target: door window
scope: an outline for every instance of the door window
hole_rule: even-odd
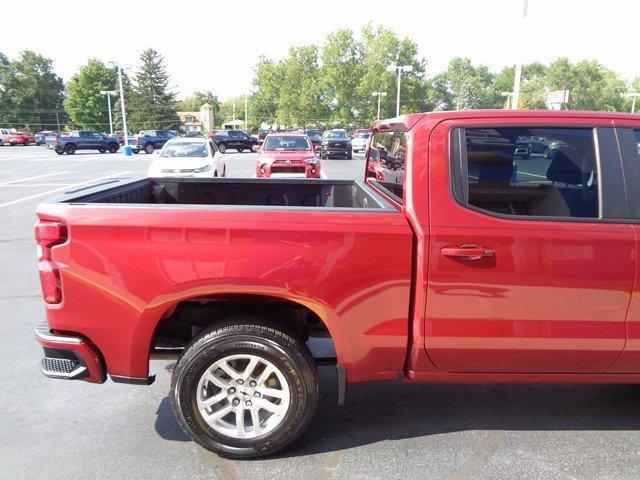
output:
[[[600,218],[600,188],[596,154],[592,128],[493,127],[460,129],[452,135],[453,169],[453,193],[457,200],[466,206],[490,212],[507,215],[553,217],[577,217]]]

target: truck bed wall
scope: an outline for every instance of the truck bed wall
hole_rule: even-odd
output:
[[[375,194],[365,189],[361,182],[345,181],[288,180],[284,181],[243,179],[155,179],[147,179],[115,186],[72,198],[66,201],[89,203],[160,204],[223,205],[258,206],[320,207],[337,208],[384,208],[380,200],[375,198]]]

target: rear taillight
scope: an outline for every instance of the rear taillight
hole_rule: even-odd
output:
[[[35,228],[35,236],[37,244],[43,249],[39,258],[50,259],[50,248],[55,245],[63,243],[67,238],[67,231],[65,223],[54,221],[37,221]]]
[[[67,240],[67,229],[65,224],[61,222],[40,220],[36,223],[35,230],[35,235],[38,249],[39,267],[39,274],[42,288],[43,296],[46,302],[50,304],[57,304],[61,302],[62,298],[61,281],[60,270],[57,264],[51,260],[51,248],[56,245],[63,243]]]
[[[60,276],[60,271],[58,267],[53,261],[44,260],[39,262],[39,275],[41,283],[42,291],[45,302],[49,304],[59,304],[62,299],[62,294]]]
[[[140,145],[141,143],[141,139],[138,137],[136,137],[136,144]]]

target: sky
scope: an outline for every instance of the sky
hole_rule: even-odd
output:
[[[567,56],[573,61],[592,58],[613,69],[629,81],[640,74],[640,63],[635,60],[640,12],[640,0],[529,0],[527,18],[523,19],[523,0],[351,1],[343,0],[232,2],[190,0],[184,3],[144,0],[99,2],[91,1],[29,1],[29,11],[38,13],[16,21],[6,18],[0,25],[0,51],[12,58],[25,49],[34,50],[52,59],[55,71],[66,81],[91,57],[134,67],[141,51],[152,46],[165,57],[175,90],[181,98],[196,90],[211,90],[222,99],[242,95],[251,90],[252,70],[260,55],[276,59],[284,57],[291,45],[320,44],[328,34],[340,28],[359,29],[369,22],[392,29],[399,35],[413,38],[427,62],[427,73],[431,75],[443,70],[453,56],[466,56],[497,71],[504,65],[535,61],[547,63],[560,56]]]

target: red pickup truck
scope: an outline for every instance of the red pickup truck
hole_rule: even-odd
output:
[[[108,373],[115,382],[149,384],[149,359],[160,355],[177,357],[170,389],[175,413],[184,430],[202,446],[232,458],[270,454],[297,439],[314,414],[318,395],[316,365],[336,362],[338,375],[338,400],[342,403],[348,383],[382,380],[418,382],[640,382],[640,189],[640,117],[625,114],[565,111],[461,111],[409,115],[376,123],[367,154],[384,172],[363,182],[334,180],[176,179],[112,180],[39,204],[36,231],[47,320],[35,333],[44,348],[43,373],[52,377],[104,382]],[[336,355],[312,355],[310,344],[330,341]]]

